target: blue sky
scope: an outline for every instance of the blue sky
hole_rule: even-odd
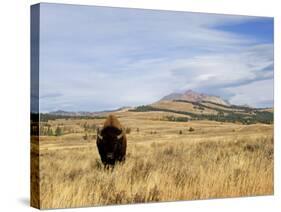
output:
[[[115,109],[124,106],[134,106],[153,103],[171,92],[179,92],[189,89],[209,94],[218,95],[234,104],[246,104],[256,107],[271,107],[273,103],[273,18],[223,15],[196,13],[102,7],[49,4],[41,4],[40,15],[40,107],[41,113],[60,109],[70,111],[94,111]]]

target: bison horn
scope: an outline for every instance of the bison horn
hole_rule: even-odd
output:
[[[122,138],[123,136],[122,131],[118,136],[117,134],[117,138],[118,140]]]
[[[103,138],[99,133],[97,134],[98,138],[102,140]]]

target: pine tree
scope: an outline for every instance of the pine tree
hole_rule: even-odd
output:
[[[55,131],[55,135],[57,136],[61,136],[62,134],[62,129],[59,127],[57,127]]]
[[[51,127],[48,127],[47,134],[49,136],[53,136],[53,131]]]

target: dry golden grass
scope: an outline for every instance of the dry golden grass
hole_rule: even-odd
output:
[[[175,110],[185,112],[190,112],[196,114],[215,114],[219,113],[215,110],[211,110],[213,109],[206,108],[202,111],[194,108],[194,105],[190,103],[184,102],[186,103],[181,102],[165,101],[161,101],[154,103],[151,105],[157,108],[165,109],[169,109],[173,108],[173,110]]]
[[[132,128],[131,132],[128,136],[127,158],[125,164],[119,164],[112,170],[104,169],[99,158],[94,139],[85,142],[81,138],[82,134],[72,134],[59,137],[57,141],[43,137],[40,146],[40,208],[56,208],[116,204],[165,201],[203,199],[212,198],[263,195],[273,194],[273,150],[272,125],[263,125],[259,124],[249,126],[205,121],[184,123],[161,121],[153,121],[140,118],[136,119],[126,116],[120,116],[121,123]],[[190,126],[194,128],[194,132],[187,131]],[[101,124],[103,120],[95,120]],[[154,130],[157,134],[150,134]],[[179,130],[182,130],[182,134],[178,134]],[[137,126],[140,132],[135,131]]]

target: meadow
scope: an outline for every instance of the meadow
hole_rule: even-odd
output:
[[[165,120],[161,118],[170,114],[162,112],[146,112],[142,113],[125,112],[116,114],[121,122],[127,129],[128,144],[126,162],[122,164],[117,164],[114,169],[103,169],[96,146],[96,133],[94,128],[102,126],[104,119],[91,119],[87,120],[81,119],[59,119],[48,121],[48,125],[54,132],[59,125],[66,133],[59,136],[40,136],[40,142],[39,166],[40,170],[40,208],[57,208],[136,203],[165,201],[188,200],[245,196],[268,195],[273,194],[273,158],[274,154],[273,125],[263,124],[244,125],[237,123],[224,123],[212,121],[202,121],[179,122]]]

